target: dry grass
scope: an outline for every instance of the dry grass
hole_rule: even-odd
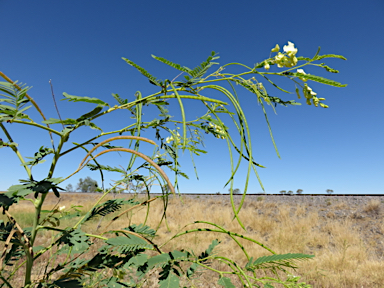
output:
[[[163,243],[179,231],[197,228],[213,228],[202,224],[185,226],[197,220],[213,222],[233,232],[239,233],[257,240],[278,253],[300,253],[313,254],[317,256],[312,260],[300,263],[300,268],[293,273],[302,276],[302,280],[316,287],[384,287],[383,237],[384,229],[381,212],[381,204],[378,200],[370,202],[359,211],[350,211],[350,216],[338,217],[339,209],[349,209],[345,203],[330,204],[326,202],[322,207],[289,205],[280,205],[262,200],[248,200],[239,214],[247,230],[243,230],[234,219],[229,200],[216,200],[212,198],[197,199],[185,198],[181,200],[171,198],[167,213],[168,229],[164,223],[159,228],[156,243]],[[187,249],[199,253],[206,249],[215,238],[221,241],[217,251],[243,265],[247,262],[244,254],[229,237],[223,234],[203,232],[193,232],[170,242],[161,249],[165,251]],[[123,216],[112,224],[110,228],[125,228],[131,223],[144,223],[146,207],[142,207],[130,214]],[[84,211],[90,208],[95,199],[94,195],[62,195],[63,199],[59,205],[68,207],[72,204],[83,205]],[[19,204],[9,212],[23,225],[29,225],[32,218],[30,214],[33,210],[32,204],[27,202]],[[147,223],[150,227],[156,228],[163,211],[162,201],[155,202],[151,206],[151,211]],[[196,287],[216,287],[217,275],[208,272],[201,275],[195,282]],[[246,250],[255,258],[270,254],[266,250],[250,242],[240,239]],[[51,240],[52,232],[41,232],[39,236],[37,245],[47,245]],[[99,221],[96,220],[84,227],[88,232],[97,233],[96,228]],[[44,209],[52,208],[57,201],[54,197],[48,197]],[[73,225],[76,219],[61,222],[62,227]],[[148,287],[156,287],[154,279],[148,283]],[[214,263],[213,267],[224,269],[226,268]],[[47,256],[39,258],[44,261],[49,260]],[[235,287],[241,287],[238,281]]]
[[[367,213],[377,214],[377,216],[380,212],[381,202],[378,200],[372,200],[364,207],[363,211]]]

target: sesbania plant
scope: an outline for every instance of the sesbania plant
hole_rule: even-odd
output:
[[[47,119],[33,98],[27,94],[29,87],[12,81],[4,74],[0,72],[5,81],[0,83],[0,125],[3,135],[0,141],[0,148],[15,154],[26,173],[26,179],[10,187],[6,193],[0,195],[1,209],[9,221],[0,223],[0,240],[4,242],[0,260],[0,287],[16,287],[11,283],[18,269],[25,271],[25,287],[141,287],[155,271],[160,271],[158,282],[161,287],[179,287],[181,281],[192,287],[196,271],[208,270],[218,275],[217,284],[226,287],[235,287],[232,282],[236,276],[244,287],[272,287],[276,284],[286,287],[311,287],[299,281],[299,277],[291,276],[285,268],[295,268],[295,261],[310,259],[313,255],[297,254],[279,255],[258,241],[227,230],[219,225],[198,219],[189,225],[204,224],[213,228],[192,228],[177,233],[164,243],[156,243],[156,234],[161,222],[165,221],[169,195],[175,194],[174,186],[178,188],[178,176],[187,177],[179,168],[179,151],[189,150],[191,157],[207,152],[202,149],[204,132],[228,143],[231,169],[228,182],[232,190],[234,177],[243,159],[248,162],[248,168],[243,195],[239,205],[235,205],[232,192],[230,197],[234,215],[240,226],[245,229],[238,214],[244,202],[249,178],[253,169],[258,179],[256,167],[264,167],[255,161],[247,119],[240,103],[243,92],[251,93],[259,104],[269,126],[265,104],[274,108],[278,105],[301,105],[294,100],[287,100],[268,94],[265,84],[269,82],[280,91],[291,94],[271,80],[271,76],[289,78],[293,83],[292,89],[300,100],[300,95],[304,96],[308,105],[328,107],[308,85],[309,80],[337,87],[347,86],[332,80],[306,73],[303,68],[307,66],[317,66],[333,73],[339,72],[318,61],[328,58],[346,59],[339,55],[319,55],[320,48],[312,58],[298,56],[293,43],[289,42],[281,52],[279,45],[272,49],[270,57],[250,67],[240,63],[231,63],[220,66],[216,61],[219,57],[214,51],[204,62],[192,69],[152,55],[157,60],[178,70],[173,80],[160,80],[129,59],[122,59],[136,69],[158,88],[158,92],[144,96],[138,91],[134,100],[124,99],[117,94],[112,95],[117,104],[111,104],[100,99],[63,93],[63,99],[72,102],[85,102],[94,107],[76,118]],[[102,194],[91,210],[82,216],[78,208],[71,209],[57,206],[43,216],[42,207],[49,192],[60,198],[61,183],[86,167],[101,174]],[[193,233],[224,233],[234,241],[244,253],[247,264],[241,267],[226,255],[218,255],[213,250],[219,243],[216,239],[202,254],[196,254],[187,247],[181,251],[168,251],[163,247],[170,241],[182,241],[183,234]],[[110,224],[126,213],[147,205],[147,217],[151,212],[149,203],[163,200],[164,212],[157,227],[149,227],[145,223],[136,223],[120,229],[110,229]],[[17,141],[12,136],[12,127],[20,124],[29,129],[42,129],[50,135],[51,143],[41,143],[41,147],[31,158],[21,155]],[[147,189],[147,198],[117,199],[105,201],[105,197],[119,185],[128,184],[134,181],[142,182]],[[132,120],[128,126],[118,127],[110,131],[104,131],[93,121],[118,110],[125,110]],[[21,201],[29,201],[34,204],[35,210],[32,227],[21,227],[17,219],[11,215],[9,208]],[[79,160],[79,167],[69,175],[62,177],[53,177],[60,158],[64,164],[66,155],[78,149],[84,150],[84,158]],[[127,152],[132,155],[125,167],[113,167],[99,163],[98,156],[114,152]],[[184,99],[193,99],[205,107],[207,112],[199,118],[186,120]],[[239,237],[263,248],[271,254],[254,260],[238,240]],[[115,217],[92,234],[85,233],[82,228],[88,221],[111,214]],[[70,142],[71,134],[84,125],[99,133],[90,139],[83,139],[81,143]],[[114,171],[124,176],[109,189],[104,189],[104,171]],[[46,160],[50,161],[45,179],[33,178],[32,168]],[[147,122],[142,117],[144,108],[150,104],[160,111],[160,118]],[[36,246],[36,240],[44,229],[54,233],[50,244],[45,247]],[[162,196],[151,196],[148,185],[152,185],[155,180],[162,186]],[[169,113],[166,107],[175,103],[181,111],[181,119],[176,120]],[[142,141],[154,145],[153,155],[146,155],[139,151]],[[76,223],[71,227],[60,227],[60,219],[75,217]],[[35,267],[37,262],[44,255],[48,261],[44,261],[44,273],[38,274]],[[42,117],[42,121],[31,118],[27,111],[32,108],[36,109]],[[215,261],[227,264],[228,270],[216,270],[210,265]],[[224,99],[210,98],[209,91],[219,91]],[[114,140],[127,140],[126,147],[111,145]],[[171,182],[164,171],[164,167],[174,173],[175,181]],[[244,71],[237,74],[230,73],[232,65],[241,67]],[[236,131],[230,131],[222,120],[232,121]],[[143,137],[143,133],[154,132],[155,136],[153,140]],[[276,72],[267,72],[274,64],[280,69]],[[238,144],[234,140],[235,133],[241,137]],[[58,261],[60,253],[66,255],[63,260]],[[235,163],[232,148],[236,151],[237,159]],[[140,158],[144,160],[144,164],[137,164]]]

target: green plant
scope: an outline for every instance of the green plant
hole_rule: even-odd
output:
[[[314,256],[302,254],[278,254],[258,241],[230,231],[214,223],[203,221],[195,221],[189,225],[203,224],[212,227],[191,229],[178,233],[162,244],[156,242],[156,233],[161,223],[165,221],[169,195],[176,193],[162,166],[174,172],[176,188],[178,176],[187,177],[179,168],[179,150],[189,150],[191,157],[207,152],[199,148],[203,141],[202,133],[206,133],[227,141],[229,147],[233,147],[239,157],[235,164],[230,150],[231,174],[226,185],[230,184],[231,201],[234,217],[241,227],[245,228],[238,214],[244,202],[251,171],[263,166],[255,162],[247,119],[243,112],[234,84],[238,85],[256,96],[270,129],[264,104],[269,105],[274,109],[276,105],[301,105],[293,100],[286,101],[268,94],[266,88],[256,77],[264,79],[283,92],[290,93],[278,86],[269,77],[273,75],[288,78],[294,82],[297,95],[300,99],[300,86],[308,104],[328,108],[306,82],[308,80],[338,87],[346,86],[337,82],[306,73],[301,68],[308,65],[321,67],[332,73],[339,72],[323,64],[314,62],[327,58],[345,58],[338,55],[319,55],[320,48],[313,58],[296,57],[297,50],[290,41],[282,54],[278,45],[271,51],[278,54],[249,67],[239,63],[231,63],[221,66],[212,73],[207,72],[219,57],[213,51],[208,59],[193,69],[172,62],[161,57],[151,56],[155,59],[174,68],[184,75],[184,79],[160,80],[129,59],[122,58],[147,78],[160,91],[144,97],[138,91],[133,102],[122,98],[117,94],[112,94],[117,103],[113,106],[100,99],[63,93],[64,99],[71,102],[84,102],[94,106],[91,110],[76,118],[47,119],[35,101],[27,93],[29,87],[10,80],[4,73],[0,74],[8,82],[0,82],[2,94],[0,109],[0,126],[7,140],[0,139],[0,147],[10,149],[15,153],[27,175],[27,179],[20,180],[20,184],[11,186],[6,193],[0,195],[0,205],[9,222],[0,222],[0,236],[5,245],[0,261],[0,278],[3,282],[0,287],[15,287],[11,280],[21,267],[25,268],[24,287],[141,287],[154,271],[161,271],[158,280],[160,287],[178,287],[181,279],[191,283],[198,270],[207,269],[216,272],[219,277],[217,284],[227,287],[234,287],[228,275],[235,275],[245,287],[271,287],[275,283],[280,283],[287,287],[301,287],[297,277],[281,277],[278,272],[287,273],[287,268],[295,268],[295,261],[305,260]],[[42,207],[47,196],[51,192],[60,198],[61,183],[70,178],[85,167],[100,173],[102,195],[86,214],[79,217],[79,211],[71,212],[55,207],[42,217]],[[226,256],[217,255],[214,249],[220,243],[215,240],[199,255],[190,249],[167,251],[164,245],[189,233],[223,233],[232,239],[244,253],[247,263],[243,268]],[[25,125],[44,130],[51,136],[51,147],[42,146],[28,162],[21,154],[17,144],[10,135],[11,123]],[[150,204],[154,201],[163,201],[164,209],[155,230],[144,223],[132,223],[120,229],[109,229],[110,225],[118,218],[140,207],[147,206],[146,215],[150,214]],[[118,110],[124,110],[135,119],[130,125],[106,132],[96,125],[94,120]],[[64,178],[52,178],[60,159],[75,150],[84,149],[85,156],[80,162],[78,169]],[[147,197],[143,199],[114,199],[103,202],[106,196],[118,187],[133,181],[141,182]],[[21,201],[29,201],[34,204],[35,210],[32,227],[21,227],[8,210],[13,205],[17,205]],[[234,200],[233,180],[242,159],[249,162],[242,199],[236,208]],[[113,152],[131,152],[131,158],[125,168],[113,167],[99,163],[99,156]],[[187,99],[198,101],[208,109],[205,114],[191,121],[187,121],[183,101]],[[81,143],[69,142],[73,132],[84,126],[100,131],[98,135]],[[262,247],[271,254],[254,260],[239,242],[238,237]],[[103,228],[92,233],[85,232],[86,222],[112,214],[114,216]],[[34,179],[32,172],[32,167],[48,159],[52,159],[45,179]],[[142,119],[142,110],[151,104],[160,111],[160,118],[147,122]],[[115,182],[110,189],[105,189],[103,171],[117,172],[124,176]],[[236,144],[223,121],[225,115],[232,120],[239,136],[240,144]],[[181,111],[181,121],[173,119],[166,108],[175,99]],[[35,244],[42,231],[51,231],[52,237],[48,245],[41,247]],[[141,142],[146,142],[155,146],[152,157],[139,152]],[[151,197],[149,187],[156,180],[163,190],[163,196]],[[234,110],[230,112],[228,102],[205,96],[210,91],[219,92],[228,99]],[[33,106],[44,120],[40,123],[34,120],[25,112]],[[43,255],[49,260],[39,264],[44,274],[32,278],[32,272]],[[66,217],[78,217],[71,227],[60,227],[60,219]],[[210,264],[215,261],[227,264],[231,271],[213,269]],[[110,145],[115,140],[128,140],[128,148]],[[148,130],[154,131],[157,142],[141,136]],[[272,64],[284,69],[280,72],[268,72],[260,71],[263,67],[268,71]],[[229,70],[234,64],[245,70],[238,74],[231,74]],[[274,273],[276,277],[262,276],[258,270],[267,270]],[[137,164],[137,158],[145,159],[145,164]],[[95,143],[104,136],[109,138]],[[271,133],[273,145],[278,152]]]
[[[286,194],[286,190],[282,190],[281,189],[280,194]]]

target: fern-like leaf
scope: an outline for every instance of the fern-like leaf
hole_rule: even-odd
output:
[[[184,66],[183,68],[181,65],[172,62],[164,58],[155,56],[156,55],[151,55],[153,58],[159,61],[176,69],[183,72],[190,74],[191,71],[193,71],[189,68]]]
[[[112,199],[98,205],[91,210],[86,218],[84,218],[83,223],[92,219],[98,216],[105,216],[121,209],[121,207],[125,204],[132,203],[131,199],[127,201],[123,199]]]
[[[31,88],[21,83],[17,84],[17,81],[13,83],[4,82],[0,82],[0,91],[6,94],[0,94],[0,95],[6,98],[0,98],[0,102],[7,103],[11,105],[6,105],[0,104],[0,118],[2,121],[14,119],[27,119],[29,118],[26,114],[22,113],[32,106],[23,107],[30,101],[26,96],[27,91]],[[20,91],[16,88],[16,84],[22,88]]]
[[[126,58],[122,57],[123,60],[127,62],[126,63],[132,66],[138,70],[141,74],[148,78],[151,83],[157,86],[162,87],[162,81],[157,79],[157,78],[150,74],[150,73],[140,66],[136,64],[132,61]]]
[[[326,58],[336,58],[344,60],[347,60],[347,58],[345,58],[345,57],[341,55],[330,54],[326,54],[324,55],[320,55],[315,57],[314,60],[320,60]]]
[[[112,95],[119,104],[119,105],[123,105],[128,103],[128,99],[123,99],[117,94],[112,94]]]
[[[129,234],[126,238],[126,236],[120,236],[106,240],[106,242],[112,250],[122,254],[126,254],[132,251],[143,249],[153,249],[153,246],[145,240],[134,235]]]
[[[203,76],[211,66],[215,64],[220,64],[216,62],[212,62],[212,61],[220,58],[220,57],[215,55],[218,55],[213,51],[212,51],[210,56],[207,59],[207,60],[202,63],[189,72],[189,76],[190,75],[194,78],[199,78]]]
[[[274,266],[278,267],[281,266],[292,267],[289,262],[292,262],[300,260],[307,260],[314,257],[314,255],[308,255],[299,253],[291,254],[293,253],[289,253],[287,254],[273,255],[260,257],[254,261],[253,262],[253,258],[250,259],[245,268],[249,271],[253,271],[257,269],[270,268]]]
[[[60,100],[66,100],[76,102],[84,102],[97,104],[103,107],[105,106],[109,106],[109,104],[97,98],[93,98],[85,96],[81,96],[69,95],[68,93],[64,92],[63,95],[65,98]]]
[[[348,85],[346,84],[342,84],[338,82],[325,78],[322,77],[309,74],[295,73],[292,72],[291,75],[302,78],[310,80],[324,84],[337,87],[345,87]]]
[[[100,169],[105,171],[114,172],[118,172],[124,174],[125,172],[125,170],[117,167],[113,167],[109,166],[101,165],[98,166],[94,164],[87,164],[86,166],[92,171],[96,171]]]
[[[129,231],[134,232],[141,235],[145,237],[154,237],[156,233],[156,231],[151,228],[150,227],[146,225],[140,224],[139,225],[133,224],[126,228],[123,229]]]

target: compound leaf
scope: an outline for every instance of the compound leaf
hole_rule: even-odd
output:
[[[97,104],[102,106],[102,107],[106,106],[110,106],[107,103],[97,98],[93,98],[85,96],[79,96],[69,95],[68,93],[64,92],[63,95],[65,98],[60,100],[66,100],[76,102],[84,102]]]
[[[106,243],[110,245],[113,249],[120,253],[126,254],[126,253],[137,250],[142,249],[153,249],[153,246],[143,239],[138,237],[134,235],[127,235],[127,237],[125,236],[120,236],[106,240]]]

